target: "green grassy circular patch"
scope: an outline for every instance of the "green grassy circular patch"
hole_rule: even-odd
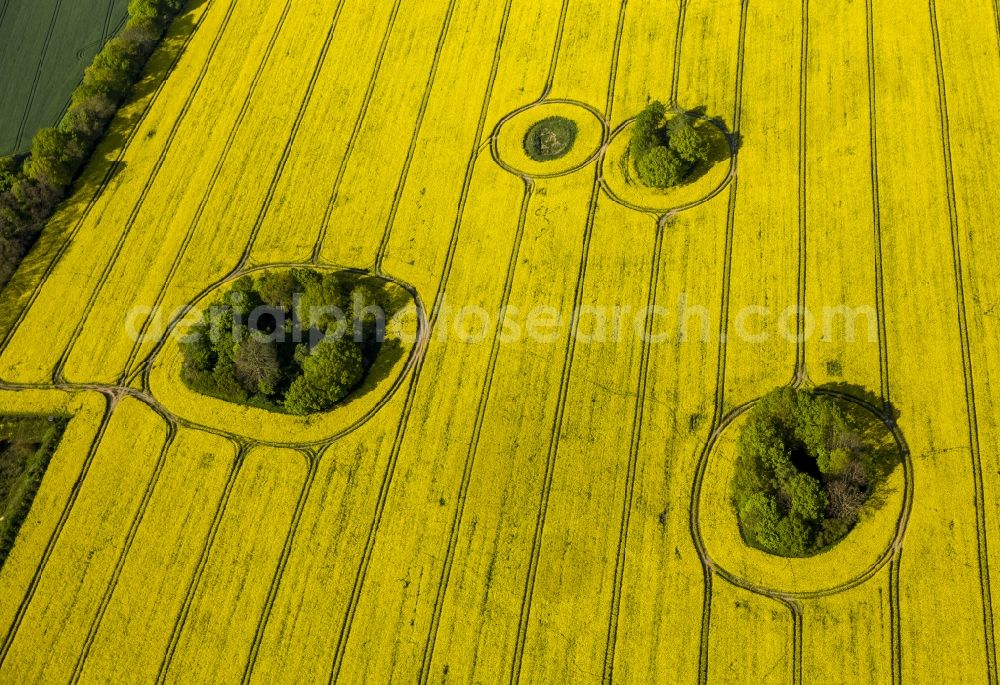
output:
[[[565,156],[572,149],[578,134],[578,127],[575,121],[561,116],[551,116],[537,122],[531,126],[524,138],[524,149],[526,153],[532,160],[541,162],[556,160]]]

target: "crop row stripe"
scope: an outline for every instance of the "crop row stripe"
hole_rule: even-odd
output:
[[[10,4],[10,0],[3,0],[3,2],[0,6],[0,28],[2,28],[5,17]]]
[[[723,264],[722,292],[720,304],[720,325],[722,329],[717,357],[716,384],[712,422],[713,432],[719,430],[723,418],[725,395],[725,374],[729,317],[736,204],[740,178],[736,175],[731,182],[728,202]],[[704,685],[708,680],[712,593],[713,587],[714,571],[697,531],[698,498],[710,451],[710,441],[702,451],[691,492],[689,525],[691,534],[703,566],[704,596],[702,610],[699,652],[699,684]],[[740,28],[736,83],[736,96],[733,118],[733,136],[738,140],[741,130],[743,87],[745,68],[745,52],[749,4],[749,0],[741,0]],[[738,161],[738,149],[734,146],[732,154]]]
[[[99,49],[102,48],[109,38],[109,33],[111,29],[111,23],[116,0],[108,0],[108,6],[105,15]]]
[[[367,114],[381,71],[382,64],[392,36],[402,0],[395,0],[386,28],[380,43],[370,79],[363,98],[362,105],[355,120],[344,155],[339,162],[338,170],[327,203],[317,237],[311,255],[311,260],[314,264],[319,262],[322,249],[328,231],[328,227],[339,195],[342,182],[355,148],[356,143]]]
[[[114,592],[140,526],[158,483],[169,453],[174,443],[177,431],[177,425],[166,417],[161,415],[167,427],[166,439],[161,449],[150,480],[143,494],[138,508],[128,531],[124,544],[96,613],[93,618],[70,679],[71,684],[79,682],[85,663]]]
[[[619,621],[619,616],[635,480],[644,418],[648,368],[651,346],[649,339],[643,341],[641,348],[636,405],[634,411],[630,447],[614,576],[603,667],[603,682],[609,684],[614,680],[614,662]],[[648,333],[651,329],[656,305],[664,235],[669,214],[657,220],[651,268],[648,286],[648,304],[644,330]],[[678,16],[675,34],[674,57],[670,102],[674,107],[678,107],[682,50],[687,0],[681,0],[678,10]]]
[[[671,84],[671,89],[669,102],[675,108],[679,108],[679,86],[681,74],[681,66],[683,43],[683,39],[685,28],[688,0],[680,0],[676,26],[675,31],[675,40]]]
[[[809,23],[809,0],[802,0],[800,69],[799,84],[800,89],[799,108],[799,176],[798,199],[798,225],[797,298],[798,313],[797,318],[796,365],[793,384],[797,386],[807,381],[806,340],[806,324],[804,312],[806,307],[807,287],[806,273],[807,269],[807,158],[806,154],[808,117],[807,113],[808,97]]]
[[[379,245],[374,262],[374,269],[376,273],[382,273],[382,267],[388,248],[397,213],[409,176],[410,168],[416,152],[426,113],[437,79],[437,74],[440,63],[440,58],[443,53],[445,33],[437,47],[431,66],[426,87],[423,94],[414,128],[390,208],[382,238]],[[446,23],[450,27],[455,5],[450,4]],[[506,20],[506,16],[502,27],[506,30]]]
[[[194,574],[189,582],[181,608],[174,622],[167,648],[162,659],[156,681],[157,685],[164,683],[192,605],[199,588],[201,578],[207,565],[212,547],[228,505],[231,494],[250,447],[247,443],[242,443],[234,461],[224,489],[221,495],[207,536],[198,560]]]
[[[191,90],[179,114],[172,125],[160,154],[144,184],[138,199],[133,206],[109,259],[105,265],[85,305],[84,310],[75,326],[68,343],[58,359],[52,375],[54,384],[63,382],[66,362],[97,300],[104,288],[123,248],[135,225],[139,214],[165,162],[180,129],[187,117],[201,89],[221,43],[219,38],[225,34],[235,9],[237,2],[231,2],[218,35],[214,41]]]
[[[126,155],[137,138],[138,133],[149,114],[153,109],[168,82],[169,76],[173,73],[202,24],[200,21],[186,36],[176,55],[159,81],[152,96],[135,123],[129,130],[125,141],[115,158],[108,166],[107,171],[71,230],[32,287],[28,299],[21,308],[15,320],[0,342],[0,355],[5,351],[14,334],[26,317],[32,306],[37,299],[44,285],[74,240],[101,197],[109,186]],[[214,41],[220,40],[220,35],[216,35]],[[208,0],[209,4],[215,0]]]
[[[222,154],[217,162],[180,247],[172,263],[152,308],[152,312],[156,312],[162,303],[198,227],[209,202],[214,193],[215,186],[229,157],[236,138],[241,129],[260,81],[265,71],[278,38],[291,8],[291,2],[287,1],[285,6],[252,81],[239,113],[227,137]],[[144,321],[120,375],[118,381],[119,385],[125,383],[139,350],[153,320],[153,315],[149,315]],[[339,1],[337,13],[343,5],[343,0]]]
[[[425,684],[429,678],[445,599],[447,592],[461,528],[463,523],[466,499],[471,482],[483,424],[492,393],[492,383],[499,354],[500,338],[499,329],[493,338],[486,374],[477,409],[470,446],[467,453],[459,489],[456,508],[449,533],[444,562],[434,602],[431,623],[421,662],[419,682]],[[511,295],[529,208],[534,189],[534,183],[530,178],[523,176],[524,190],[518,224],[505,278],[500,307],[500,315],[502,319]],[[568,0],[564,0],[561,7],[549,71],[540,101],[547,97],[552,88],[568,11]],[[467,179],[470,183],[479,151],[487,148],[477,145],[484,132],[489,100],[482,113],[476,138],[477,143],[467,171]],[[503,26],[507,25],[512,3],[508,0],[505,10]],[[494,64],[494,70],[499,68],[499,51]],[[491,144],[490,148],[492,155],[497,152]],[[505,27],[501,35],[505,35]]]
[[[994,10],[995,26],[998,43],[998,55],[1000,55],[1000,0],[993,0]]]
[[[953,263],[964,381],[974,488],[979,563],[984,635],[986,648],[986,664],[989,683],[993,685],[997,683],[996,657],[987,536],[985,518],[982,469],[977,412],[975,400],[974,377],[967,318],[959,220],[957,211],[946,85],[936,5],[936,0],[929,0],[929,6],[939,99],[939,106],[941,121],[941,132],[953,257]]]
[[[319,467],[319,455],[313,452],[305,452],[304,455],[308,463],[307,475],[296,504],[280,558],[271,582],[262,613],[258,621],[247,662],[242,679],[242,685],[249,685],[259,654],[260,648],[273,607],[291,552],[295,537],[298,531],[305,505],[308,500]]]
[[[808,130],[809,42],[810,33],[809,18],[810,0],[802,0],[801,15],[801,27],[799,129],[799,201],[798,205],[799,241],[799,250],[797,268],[797,301],[798,305],[797,328],[796,366],[794,383],[798,385],[806,382],[808,377],[805,310],[807,303],[808,232],[807,221],[807,153]],[[793,685],[802,685],[802,643],[803,623],[801,607],[794,599],[785,601],[792,615],[793,623],[792,656],[792,675]]]
[[[421,355],[416,361],[401,417],[380,486],[373,517],[359,563],[351,593],[339,631],[333,657],[329,679],[331,685],[338,679],[357,607],[370,563],[379,527],[393,479],[395,467],[410,414],[425,356]],[[471,172],[477,147],[475,147],[464,182],[458,215],[446,258],[444,280],[437,291],[430,316],[431,331],[443,300],[443,288],[450,270],[458,237],[458,230],[471,182]],[[449,34],[456,4],[455,0],[450,0],[438,39],[432,63],[432,73],[436,74],[436,67]],[[491,76],[483,109],[485,113],[491,93],[495,71]],[[503,43],[503,35],[500,36],[494,58],[496,65]],[[433,88],[433,79],[428,78],[427,91]]]
[[[540,495],[539,507],[533,538],[528,570],[522,597],[517,637],[514,648],[510,677],[510,685],[515,685],[520,681],[523,658],[533,601],[534,586],[543,539],[549,498],[560,444],[559,435],[563,426],[565,407],[574,361],[576,336],[580,320],[579,307],[583,297],[592,236],[600,192],[601,169],[599,163],[595,169],[587,220],[584,232],[577,282],[575,287],[571,321],[562,368],[556,412],[550,434],[549,448],[546,457],[546,469]],[[615,93],[624,24],[629,4],[629,0],[621,0],[614,44],[605,107],[605,120],[610,120],[613,110]]]
[[[499,326],[494,334],[485,378],[476,413],[472,436],[463,469],[461,482],[457,498],[457,503],[449,533],[444,562],[433,607],[432,619],[424,651],[418,680],[423,685],[428,682],[445,598],[449,584],[467,500],[485,416],[492,393],[494,375],[500,350],[501,332]],[[533,181],[524,179],[524,191],[514,243],[509,260],[499,312],[499,320],[503,320],[509,301],[520,256],[520,248],[533,192]]]
[[[20,149],[26,128],[43,70],[45,61],[58,18],[61,11],[63,0],[57,0],[50,21],[42,46],[31,88],[25,106],[20,124],[17,132],[15,144],[15,153]]]
[[[610,684],[614,677],[614,662],[627,548],[638,456],[640,449],[643,422],[645,417],[645,401],[647,390],[647,373],[651,347],[648,336],[652,329],[656,307],[663,241],[666,230],[665,222],[657,223],[653,255],[648,287],[648,305],[644,328],[647,338],[642,345],[640,360],[636,406],[633,416],[632,433],[627,471],[613,584],[611,607],[608,625],[603,670],[603,682]]]
[[[110,395],[105,395],[106,405],[99,427],[90,445],[80,473],[70,492],[56,525],[47,543],[41,559],[34,572],[16,613],[13,621],[0,646],[0,669],[3,664],[38,586],[52,553],[69,518],[108,425],[117,399]]]
[[[308,84],[277,166],[271,180],[263,203],[253,226],[246,246],[237,264],[229,274],[233,276],[246,266],[260,230],[268,214],[276,193],[279,183],[298,137],[298,133],[314,94],[320,75],[328,57],[334,34],[339,21],[342,0],[340,0],[336,13],[332,20],[318,58],[314,66]]]
[[[874,33],[873,0],[866,0],[866,26],[869,103],[871,168],[870,172],[873,213],[875,288],[878,333],[881,395],[884,413],[889,414],[891,410],[891,403],[887,328],[884,289],[884,269],[881,215],[881,199],[879,175],[877,122],[877,88]],[[889,589],[891,672],[894,685],[900,685],[902,681],[901,634],[899,595],[899,570],[903,547],[898,544],[889,567]],[[907,482],[911,482],[909,459],[903,458]],[[912,488],[906,488],[907,495],[912,501]]]

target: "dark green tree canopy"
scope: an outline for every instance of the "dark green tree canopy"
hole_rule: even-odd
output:
[[[184,359],[182,378],[187,385],[196,391],[233,402],[300,415],[328,410],[349,395],[364,379],[380,349],[385,323],[372,314],[372,310],[385,312],[388,304],[378,280],[343,272],[322,273],[306,269],[267,271],[255,277],[242,276],[210,307],[182,344]]]
[[[633,125],[629,149],[629,157],[641,182],[653,188],[666,189],[683,183],[691,174],[697,165],[709,161],[709,142],[692,124],[688,115],[682,112],[669,112],[661,102],[654,101],[638,114]]]
[[[736,468],[732,485],[733,503],[736,508],[744,538],[751,545],[773,554],[790,557],[808,556],[834,544],[844,537],[856,524],[882,473],[882,439],[887,434],[884,426],[864,426],[845,408],[844,402],[814,391],[784,388],[765,396],[750,409],[738,441]]]
[[[683,180],[687,165],[673,150],[666,146],[659,145],[652,148],[637,161],[636,168],[640,178],[648,185],[658,188],[666,188],[676,186]]]
[[[0,288],[6,283],[39,234],[45,221],[53,212],[104,133],[119,105],[137,80],[146,61],[174,17],[186,4],[185,0],[129,0],[129,20],[117,36],[107,41],[85,71],[82,81],[73,92],[69,108],[56,126],[38,131],[33,138],[31,153],[26,160],[19,157],[0,159]]]

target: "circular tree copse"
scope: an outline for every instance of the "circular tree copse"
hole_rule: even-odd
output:
[[[391,302],[379,279],[347,271],[327,272],[299,268],[267,271],[238,278],[224,294],[210,305],[181,345],[183,355],[182,380],[192,390],[228,401],[288,414],[304,415],[329,410],[362,384],[379,353],[383,341]]]
[[[688,114],[681,112],[669,112],[661,102],[654,101],[638,114],[633,125],[628,152],[628,158],[640,182],[648,187],[664,190],[680,185],[693,176],[698,167],[710,163],[711,141],[696,128]]]
[[[526,154],[533,160],[541,162],[555,160],[565,156],[572,148],[578,133],[578,127],[575,121],[566,117],[552,116],[541,120],[532,125],[525,136],[523,145]]]
[[[849,533],[870,501],[892,458],[885,450],[886,427],[873,416],[866,420],[848,409],[845,401],[810,390],[783,388],[764,396],[750,410],[737,442],[736,466],[732,483],[732,497],[744,542],[771,554],[786,557],[810,556],[834,545]]]

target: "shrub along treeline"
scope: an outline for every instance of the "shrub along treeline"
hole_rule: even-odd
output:
[[[12,417],[0,417],[0,568],[12,548],[20,526],[28,514],[49,462],[60,440],[68,420],[63,416],[44,417],[22,416]]]
[[[73,93],[70,106],[57,126],[40,130],[33,138],[31,150],[27,157],[0,157],[0,287],[5,285],[66,192],[68,188],[104,133],[120,105],[131,89],[147,60],[186,0],[130,0],[128,21],[120,34],[107,42],[86,70],[82,82]]]

